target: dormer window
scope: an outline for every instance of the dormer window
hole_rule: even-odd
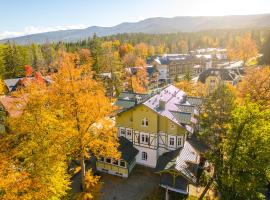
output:
[[[144,118],[142,121],[142,126],[147,127],[148,125],[148,118]]]

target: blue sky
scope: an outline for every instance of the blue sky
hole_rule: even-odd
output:
[[[0,39],[5,37],[23,35],[31,33],[77,28],[82,28],[95,25],[102,26],[112,26],[126,21],[131,22],[140,20],[151,17],[163,17],[186,16],[211,16],[220,15],[247,14],[270,13],[270,0],[0,0]]]

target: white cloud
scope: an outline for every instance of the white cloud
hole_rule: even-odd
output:
[[[19,32],[6,31],[0,32],[0,39],[11,38],[27,35],[32,34],[47,32],[57,31],[62,30],[79,29],[82,29],[87,28],[87,25],[81,24],[77,25],[68,25],[64,26],[46,27],[41,27],[33,26],[25,27],[23,31]]]

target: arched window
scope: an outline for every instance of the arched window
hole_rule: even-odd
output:
[[[147,158],[147,153],[146,152],[142,152],[142,160],[145,160],[146,162]]]

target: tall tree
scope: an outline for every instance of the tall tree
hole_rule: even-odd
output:
[[[100,61],[102,53],[101,42],[100,40],[96,35],[95,33],[94,35],[90,42],[90,49],[93,60],[92,67],[93,65],[93,71],[97,74],[99,74],[101,70],[102,67]]]
[[[262,47],[262,53],[263,55],[260,60],[261,64],[270,65],[270,35],[269,35],[264,43]]]
[[[66,159],[67,160],[66,152],[68,152],[67,140],[68,136],[64,129],[67,124],[61,123],[59,113],[58,113],[48,107],[50,101],[47,89],[45,83],[32,81],[32,84],[25,88],[24,92],[28,92],[18,101],[18,105],[26,104],[23,112],[18,118],[10,117],[8,123],[9,131],[6,136],[9,145],[7,149],[12,152],[12,158],[16,164],[14,167],[23,170],[30,182],[36,182],[33,186],[37,185],[38,188],[26,186],[21,186],[27,195],[31,195],[31,199],[60,199],[67,194],[66,193],[69,188],[69,176],[67,173]],[[19,96],[21,94],[15,94]]]
[[[241,99],[250,98],[250,100],[259,104],[263,107],[269,109],[270,107],[270,78],[269,80],[270,74],[270,67],[268,66],[264,66],[266,67],[251,69],[249,70],[238,86],[238,94]]]
[[[7,46],[6,47],[3,52],[3,59],[5,67],[5,78],[14,78],[22,76],[24,72],[24,66],[28,64],[30,64],[29,52],[26,47],[20,46],[18,46],[15,44],[8,42]]]
[[[80,160],[83,192],[87,189],[85,185],[86,177],[85,159],[89,157],[90,150],[94,155],[99,156],[101,155],[111,157],[119,157],[117,149],[118,144],[117,141],[117,137],[112,124],[108,118],[113,112],[114,108],[109,100],[105,96],[104,91],[100,84],[92,79],[92,73],[90,67],[92,63],[81,64],[78,60],[78,56],[71,54],[64,54],[63,61],[58,73],[53,76],[53,83],[51,87],[51,91],[50,96],[56,109],[60,111],[63,118],[63,122],[70,124],[65,131],[68,133],[72,134],[72,146],[73,150],[72,153],[74,157]]]
[[[220,190],[224,187],[222,179],[224,171],[224,156],[225,158],[223,147],[223,141],[227,136],[228,132],[228,128],[230,124],[231,120],[231,113],[235,106],[235,98],[233,94],[230,90],[226,85],[222,84],[212,93],[207,97],[202,108],[200,118],[200,137],[203,142],[209,146],[209,150],[206,155],[207,159],[214,165],[214,175],[213,179],[215,180],[218,190]]]
[[[228,46],[227,48],[229,53],[228,55],[231,60],[236,59],[242,60],[243,61],[243,65],[246,66],[246,65],[249,60],[249,59],[256,58],[258,55],[258,51],[256,42],[252,39],[251,34],[247,33],[242,37],[238,37],[235,45],[233,46]]]
[[[266,186],[269,182],[268,176],[269,178],[270,160],[270,145],[269,147],[270,139],[270,109],[262,110],[258,104],[252,103],[247,100],[244,105],[237,107],[232,113],[232,119],[228,134],[227,135],[222,142],[224,158],[224,167],[222,175],[218,174],[219,175],[223,186],[219,188],[222,198],[230,200],[244,199],[251,200],[264,199],[264,197]]]

